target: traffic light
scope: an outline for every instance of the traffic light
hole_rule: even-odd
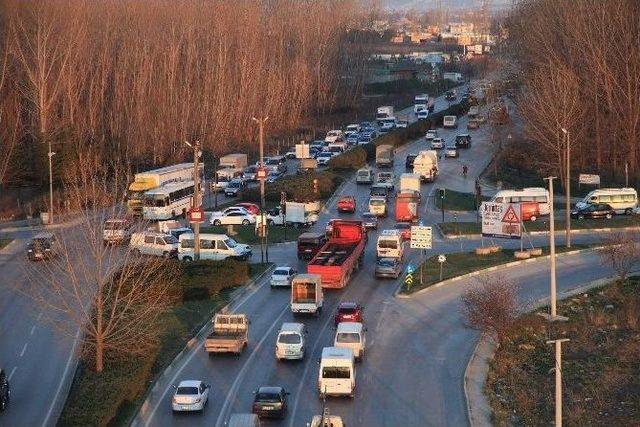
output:
[[[444,188],[440,188],[439,190],[438,188],[439,195],[441,199],[444,199],[445,197],[445,190]]]
[[[314,194],[318,195],[318,186],[319,182],[317,178],[314,178],[313,183],[313,188]]]

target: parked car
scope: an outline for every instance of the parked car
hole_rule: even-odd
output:
[[[9,403],[10,397],[10,390],[9,383],[6,372],[0,368],[0,412],[4,411]]]
[[[260,207],[257,205],[253,203],[245,202],[240,202],[242,203],[238,203],[233,207],[240,207],[247,210],[250,214],[255,215],[259,215],[260,213]]]
[[[340,130],[331,130],[326,134],[325,141],[330,143],[335,142],[341,141],[344,137],[344,133]]]
[[[590,204],[578,209],[573,210],[571,213],[572,217],[579,219],[591,218],[593,219],[602,218],[611,219],[616,213],[614,209],[610,205],[602,203],[597,204]]]
[[[359,139],[359,134],[357,133],[350,133],[346,138],[346,142],[353,145],[357,144]]]
[[[363,226],[367,229],[377,229],[378,227],[378,220],[377,216],[370,212],[367,212],[363,213],[362,218]]]
[[[409,124],[409,122],[405,120],[400,120],[396,122],[396,128],[407,128]]]
[[[438,137],[439,138],[433,138],[431,141],[431,148],[434,149],[441,149],[444,147],[444,143],[443,139]]]
[[[437,130],[433,129],[429,129],[426,133],[425,137],[427,141],[429,141],[437,137],[438,133],[437,134]]]
[[[459,155],[458,151],[455,145],[450,145],[445,148],[444,156],[448,158],[457,158]]]
[[[372,138],[370,134],[360,134],[357,140],[357,144],[360,145],[364,145],[368,144],[372,142]]]
[[[282,387],[264,386],[256,389],[252,408],[252,412],[260,417],[283,418],[285,417],[287,410],[287,396],[290,394]]]
[[[234,179],[229,182],[229,183],[224,190],[224,192],[225,196],[230,197],[238,197],[241,193],[242,191],[245,187],[244,182],[240,179]]]
[[[410,240],[411,238],[411,223],[407,222],[397,222],[394,227],[396,231],[397,230],[400,231],[401,236],[403,240]]]
[[[414,162],[417,156],[418,155],[412,154],[406,156],[405,164],[405,168],[408,169],[412,169],[413,167]]]
[[[320,165],[327,165],[329,161],[334,155],[333,153],[329,152],[321,152],[316,159],[319,166]]]
[[[41,232],[32,238],[27,247],[27,256],[29,260],[34,261],[51,259],[57,256],[59,251],[59,244],[55,235],[49,232]]]
[[[185,412],[198,411],[202,412],[208,401],[211,386],[210,385],[198,380],[186,380],[180,382],[178,386],[174,387],[175,391],[172,400],[172,408],[173,412]]]
[[[222,225],[248,225],[255,224],[256,220],[255,216],[249,213],[246,209],[237,207],[236,208],[228,208],[223,211],[218,211],[212,212],[211,216],[210,223],[217,226]]]
[[[480,125],[480,121],[477,119],[469,119],[467,123],[467,129],[470,130],[478,129]]]
[[[252,165],[245,168],[242,176],[243,180],[247,182],[251,182],[256,181],[257,177],[256,175],[257,175],[258,166],[254,165]]]
[[[402,269],[399,258],[388,258],[386,257],[377,259],[375,269],[375,278],[399,278]]]
[[[344,302],[340,303],[334,317],[335,326],[342,322],[356,322],[363,323],[363,308],[360,304],[353,302]]]
[[[133,233],[130,240],[130,246],[134,252],[141,254],[148,255],[161,256],[167,258],[177,257],[178,252],[179,240],[171,234],[159,233],[160,232],[143,231],[145,232]]]
[[[271,288],[278,287],[291,287],[291,283],[297,272],[294,268],[287,266],[283,266],[281,267],[277,267],[273,272],[271,276],[270,283]]]
[[[275,170],[272,171],[267,174],[267,180],[265,180],[269,183],[272,183],[283,176],[283,173],[279,171]]]
[[[356,211],[356,201],[354,197],[352,196],[343,196],[338,200],[337,204],[337,208],[338,212],[342,212],[353,213]]]

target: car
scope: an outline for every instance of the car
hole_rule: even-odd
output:
[[[343,196],[338,200],[337,204],[337,208],[338,212],[343,212],[354,213],[356,210],[356,201],[354,197],[352,196]]]
[[[467,129],[470,130],[478,129],[480,124],[480,121],[477,119],[469,119],[469,121],[467,123]]]
[[[47,260],[55,257],[58,255],[59,247],[58,241],[55,235],[49,232],[41,232],[33,237],[27,246],[27,256],[30,261]]]
[[[224,190],[224,192],[225,196],[230,197],[238,197],[242,192],[242,191],[245,187],[244,183],[242,180],[238,179],[234,179],[229,182],[229,183]]]
[[[321,149],[319,149],[316,147],[310,147],[309,150],[309,157],[315,159],[317,156],[321,151]]]
[[[251,214],[245,209],[236,207],[237,208],[228,208],[223,211],[218,211],[212,212],[210,222],[211,224],[216,226],[223,225],[248,225],[255,224],[256,220],[255,216]]]
[[[456,99],[456,95],[454,91],[447,91],[445,95],[445,99],[449,101],[455,100]]]
[[[377,216],[370,212],[366,212],[362,214],[362,222],[365,229],[377,229],[378,227],[378,220]]]
[[[295,159],[296,157],[296,148],[294,147],[292,147],[288,149],[284,156],[288,159]]]
[[[405,168],[408,169],[412,169],[413,167],[414,162],[417,156],[418,155],[412,154],[406,156],[405,164]]]
[[[448,158],[457,158],[459,155],[458,151],[455,145],[450,145],[445,148],[444,156]]]
[[[425,137],[427,141],[429,141],[433,139],[438,136],[437,130],[431,129],[427,131]]]
[[[396,128],[407,128],[409,124],[409,122],[405,120],[400,120],[396,122]]]
[[[428,110],[423,108],[419,110],[415,113],[417,121],[418,120],[424,120],[428,118],[429,112]]]
[[[358,136],[357,144],[360,145],[364,145],[368,144],[372,142],[372,137],[368,134],[360,134],[359,138]]]
[[[188,412],[197,411],[202,412],[208,401],[211,386],[199,380],[185,380],[180,382],[176,388],[174,385],[175,391],[172,400],[172,408],[173,412]]]
[[[321,152],[316,159],[319,166],[320,165],[327,165],[329,161],[334,155],[333,153],[329,152]]]
[[[253,215],[259,215],[260,213],[260,207],[257,205],[253,203],[246,202],[237,203],[234,207],[239,207],[244,209]]]
[[[375,269],[375,278],[392,278],[396,279],[400,276],[402,268],[399,259],[395,258],[389,258],[385,257],[377,259]]]
[[[133,252],[137,254],[144,255],[161,256],[165,258],[173,258],[177,257],[178,253],[179,239],[168,233],[148,231],[132,233],[129,245]]]
[[[283,173],[280,172],[276,170],[273,170],[269,172],[267,176],[266,182],[271,183],[275,182],[277,180],[283,176]]]
[[[353,302],[341,302],[338,307],[334,316],[335,326],[342,322],[354,322],[363,323],[363,308],[360,304]]]
[[[287,397],[290,393],[286,392],[283,387],[275,386],[261,386],[254,393],[254,399],[252,407],[252,412],[260,417],[281,418],[281,419],[285,417],[287,410]]]
[[[354,134],[358,134],[360,132],[361,128],[359,124],[348,124],[344,133],[347,136]]]
[[[364,121],[359,123],[360,127],[361,130],[366,129],[372,129],[374,126],[372,122],[366,121]]]
[[[385,201],[389,201],[388,200],[391,196],[390,190],[388,186],[377,184],[375,184],[370,187],[370,196],[373,197],[381,197],[385,199]]]
[[[382,186],[386,187],[392,191],[395,187],[394,183],[395,177],[393,173],[394,172],[390,172],[382,171],[383,172],[378,172],[376,176],[376,185]]]
[[[315,140],[310,143],[310,152],[311,150],[315,150],[319,153],[322,152],[324,147],[325,147],[325,141],[321,140]]]
[[[256,178],[258,167],[259,166],[252,165],[250,166],[249,166],[244,169],[242,177],[244,181],[251,182],[256,181],[257,177]]]
[[[269,171],[276,172],[280,172],[282,173],[287,171],[287,167],[285,163],[283,163],[284,156],[277,156],[264,159],[265,166]]]
[[[443,139],[438,137],[439,138],[433,138],[431,141],[431,148],[434,149],[441,149],[444,147],[444,143]]]
[[[411,238],[411,223],[407,222],[397,222],[394,227],[396,231],[397,230],[400,231],[401,236],[403,240],[410,240]]]
[[[571,212],[571,216],[580,220],[587,218],[593,218],[591,219],[602,218],[611,219],[616,213],[614,209],[610,205],[602,203],[595,204],[589,204],[579,209],[575,209]]]
[[[455,140],[455,144],[457,148],[470,148],[471,144],[471,136],[468,134],[460,134],[458,135],[457,135]]]
[[[294,268],[287,266],[276,267],[271,276],[270,283],[271,288],[278,287],[291,287],[291,283],[297,272]]]
[[[5,371],[0,368],[0,412],[4,411],[9,403],[10,397],[10,391],[9,382]]]
[[[341,417],[334,415],[328,415],[314,415],[310,423],[306,423],[308,427],[346,427]]]
[[[357,144],[359,139],[359,134],[357,133],[351,133],[353,134],[349,134],[346,138],[346,142],[349,144]]]
[[[324,140],[329,143],[342,141],[344,137],[344,133],[340,130],[330,130],[329,133],[328,131]]]

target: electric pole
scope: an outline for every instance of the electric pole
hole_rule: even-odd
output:
[[[268,224],[264,221],[266,208],[265,203],[265,179],[260,179],[261,208],[261,216],[262,220],[261,225],[265,229],[261,238],[261,245],[265,254],[266,262],[269,263],[268,252],[268,242],[267,237],[268,231]],[[265,117],[258,119],[254,117],[251,119],[258,123],[259,129],[259,143],[260,161],[259,159],[260,169],[264,169],[264,124],[269,118]]]
[[[561,344],[570,340],[568,338],[559,339],[546,341],[547,344],[555,344],[555,427],[562,427],[562,355]]]
[[[566,231],[565,229],[566,239],[566,247],[569,248],[571,247],[571,223],[570,200],[570,135],[569,130],[562,128],[563,133],[566,141],[566,190],[565,207],[566,211],[565,216]]]
[[[201,154],[200,147],[200,142],[197,140],[192,144],[187,141],[184,142],[190,147],[193,148],[194,156],[194,170],[193,174],[194,190],[194,195],[192,198],[191,212],[201,211],[200,181],[199,166],[199,159]],[[200,234],[200,220],[198,219],[192,223],[194,231],[194,261],[198,261],[200,258],[200,242],[199,238]]]
[[[53,196],[53,187],[52,164],[52,158],[56,153],[51,151],[51,142],[49,138],[48,145],[48,154],[47,152],[48,157],[49,173],[49,202],[50,202],[48,223],[53,225],[54,219]]]
[[[549,233],[550,243],[550,301],[551,311],[550,315],[553,320],[557,316],[556,309],[556,266],[555,243],[554,205],[553,181],[556,177],[543,178],[549,182],[549,195],[550,217],[550,229]]]

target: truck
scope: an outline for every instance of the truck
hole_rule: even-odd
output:
[[[400,183],[399,187],[401,192],[406,191],[414,191],[420,193],[420,183],[421,185],[420,175],[413,173],[403,173],[400,177]],[[415,165],[415,158],[414,163]]]
[[[318,166],[317,160],[313,158],[302,158],[298,170],[301,173],[312,171],[316,170]]]
[[[379,126],[381,126],[381,121],[386,118],[394,116],[394,107],[392,106],[381,106],[377,108],[376,115],[376,122],[377,120]]]
[[[389,145],[380,145],[376,147],[376,165],[379,167],[392,167],[394,158],[394,150],[393,146]]]
[[[312,314],[318,317],[322,311],[323,301],[322,281],[321,276],[314,274],[298,274],[293,279],[291,287],[291,298],[290,305],[292,313],[297,314]]]
[[[207,336],[204,346],[205,350],[209,353],[233,353],[240,354],[248,343],[248,334],[249,320],[245,314],[216,314],[212,320],[213,326],[213,331]]]
[[[402,191],[396,195],[396,221],[401,222],[415,222],[419,219],[418,212],[418,208],[420,200],[419,193],[412,191]]]
[[[413,168],[413,173],[419,175],[420,175],[422,182],[433,182],[437,176],[438,172],[438,153],[434,150],[425,150],[420,152],[414,161]]]
[[[446,128],[457,128],[457,117],[454,115],[448,115],[443,117],[443,127]]]
[[[458,83],[463,83],[464,79],[461,73],[453,72],[447,72],[443,73],[443,79],[445,80],[449,80]]]
[[[286,211],[282,212],[281,207],[277,207],[271,210],[269,210],[265,216],[266,220],[269,225],[284,225],[285,223],[297,227],[301,227],[313,225],[318,221],[318,217],[317,213],[309,211],[309,206],[305,203],[291,201],[287,201],[285,205]],[[262,216],[258,215],[256,218],[256,229],[258,229],[262,223]]]
[[[248,158],[247,154],[239,153],[233,153],[231,154],[225,155],[220,158],[219,164],[219,168],[224,169],[222,168],[243,169],[248,166]]]
[[[295,157],[298,159],[307,159],[311,157],[310,154],[310,145],[303,142],[295,145]]]
[[[322,288],[342,288],[347,285],[351,277],[362,265],[367,238],[361,221],[335,219],[332,223],[332,228],[327,242],[309,262],[307,268],[307,273],[321,275]]]

